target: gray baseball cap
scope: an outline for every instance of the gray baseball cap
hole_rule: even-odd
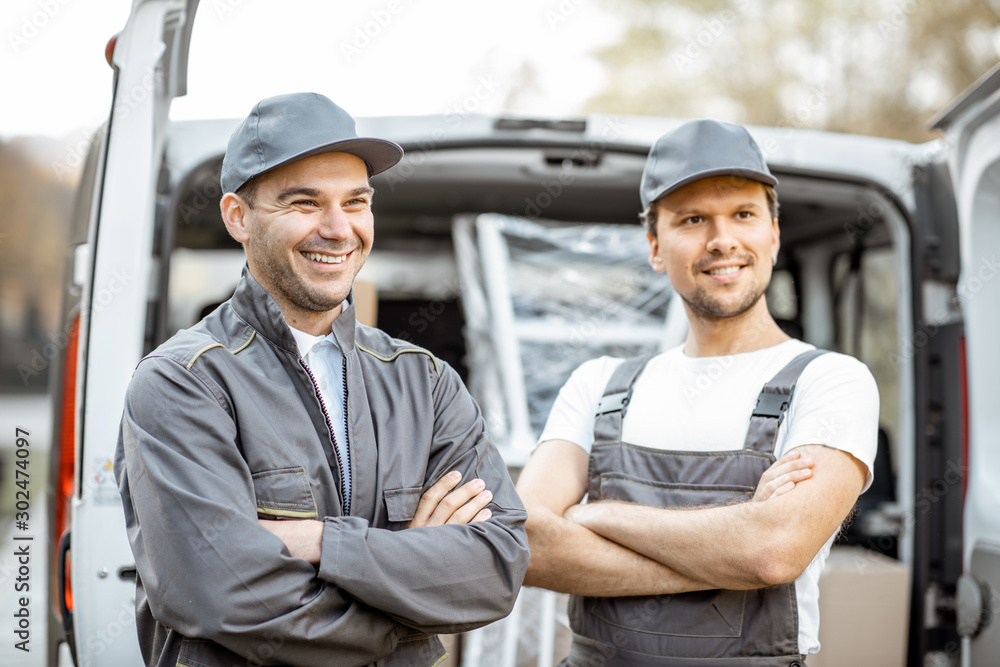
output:
[[[385,171],[400,161],[404,152],[399,145],[388,140],[358,137],[354,119],[343,109],[324,96],[316,93],[292,93],[267,98],[256,104],[248,116],[233,132],[228,143],[221,174],[222,193],[234,192],[252,178],[275,168],[306,157],[328,152],[343,152],[353,154],[365,161],[372,175]]]
[[[766,166],[762,152],[747,130],[740,125],[712,120],[694,120],[686,123],[662,136],[650,150],[642,176],[640,194],[643,208],[672,191],[699,180],[715,176],[731,175],[772,185],[779,183]]]

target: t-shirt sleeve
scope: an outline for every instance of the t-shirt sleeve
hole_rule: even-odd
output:
[[[593,442],[594,417],[602,394],[615,368],[621,363],[621,359],[609,357],[602,357],[583,363],[575,370],[559,392],[538,442],[540,444],[549,440],[565,440],[576,444],[589,453]]]
[[[798,381],[784,426],[789,429],[782,441],[780,455],[798,446],[817,444],[839,449],[849,453],[867,466],[868,472],[863,491],[868,489],[873,479],[873,464],[876,456],[879,413],[879,396],[877,386],[869,369],[855,358],[843,354],[829,353],[817,358],[806,367]]]

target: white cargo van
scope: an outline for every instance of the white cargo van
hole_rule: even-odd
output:
[[[945,138],[924,145],[787,128],[751,128],[780,183],[782,250],[768,300],[783,326],[809,343],[855,355],[870,366],[882,391],[880,448],[875,485],[864,497],[841,542],[899,564],[909,576],[889,641],[906,647],[906,665],[994,665],[1000,652],[1000,623],[991,618],[1000,604],[1000,409],[1000,352],[995,340],[1000,316],[1000,72],[996,69],[935,122]],[[462,370],[489,418],[489,424],[513,469],[524,461],[557,387],[580,360],[600,353],[628,354],[677,342],[687,324],[668,288],[644,270],[644,241],[637,222],[639,180],[647,149],[679,120],[604,116],[561,120],[455,116],[361,119],[359,131],[403,144],[408,156],[395,169],[374,179],[377,242],[361,278],[373,286],[376,323],[388,332],[424,345]],[[138,360],[179,328],[192,325],[204,309],[227,298],[239,275],[243,252],[228,236],[218,215],[219,172],[227,138],[238,119],[173,122],[168,117],[171,100],[186,93],[187,54],[197,0],[135,0],[129,21],[113,48],[116,100],[140,88],[150,93],[115,104],[85,167],[70,243],[66,314],[72,335],[59,375],[53,457],[54,539],[62,539],[53,570],[58,579],[47,662],[63,665],[133,665],[141,663],[132,614],[135,570],[111,466],[126,385]],[[541,665],[551,656],[551,612],[540,613]],[[464,664],[487,664],[481,641],[465,645]],[[511,659],[517,650],[508,647],[491,658]]]

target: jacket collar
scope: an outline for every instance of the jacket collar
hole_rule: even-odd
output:
[[[262,336],[274,345],[298,357],[298,347],[279,306],[271,296],[254,278],[245,263],[242,274],[231,301],[232,306],[237,315]],[[345,355],[353,350],[355,343],[355,307],[352,289],[344,303],[341,314],[334,320],[332,330],[340,348]]]

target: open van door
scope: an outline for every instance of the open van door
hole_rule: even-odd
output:
[[[961,265],[958,293],[965,325],[964,356],[964,423],[965,459],[968,472],[963,515],[963,574],[958,584],[956,600],[958,629],[962,637],[962,666],[971,667],[994,665],[1000,652],[1000,619],[993,618],[1000,609],[1000,494],[997,479],[1000,474],[1000,410],[996,409],[1000,391],[1000,347],[996,339],[1000,324],[1000,145],[1000,65],[984,77],[935,121],[934,128],[945,130],[949,151],[948,157],[958,213]]]
[[[142,662],[136,637],[134,608],[135,566],[125,530],[121,502],[111,469],[125,391],[136,362],[150,349],[149,319],[158,313],[149,301],[162,266],[157,255],[155,216],[165,128],[172,98],[185,94],[188,46],[197,0],[134,0],[128,22],[116,41],[109,45],[109,59],[115,70],[112,110],[108,126],[103,178],[95,179],[94,215],[80,271],[87,275],[81,300],[79,379],[75,423],[75,466],[70,530],[60,546],[60,561],[68,557],[70,568],[60,568],[60,575],[68,574],[59,592],[69,650],[76,665],[134,665]],[[61,652],[59,662],[64,665],[70,657]]]

